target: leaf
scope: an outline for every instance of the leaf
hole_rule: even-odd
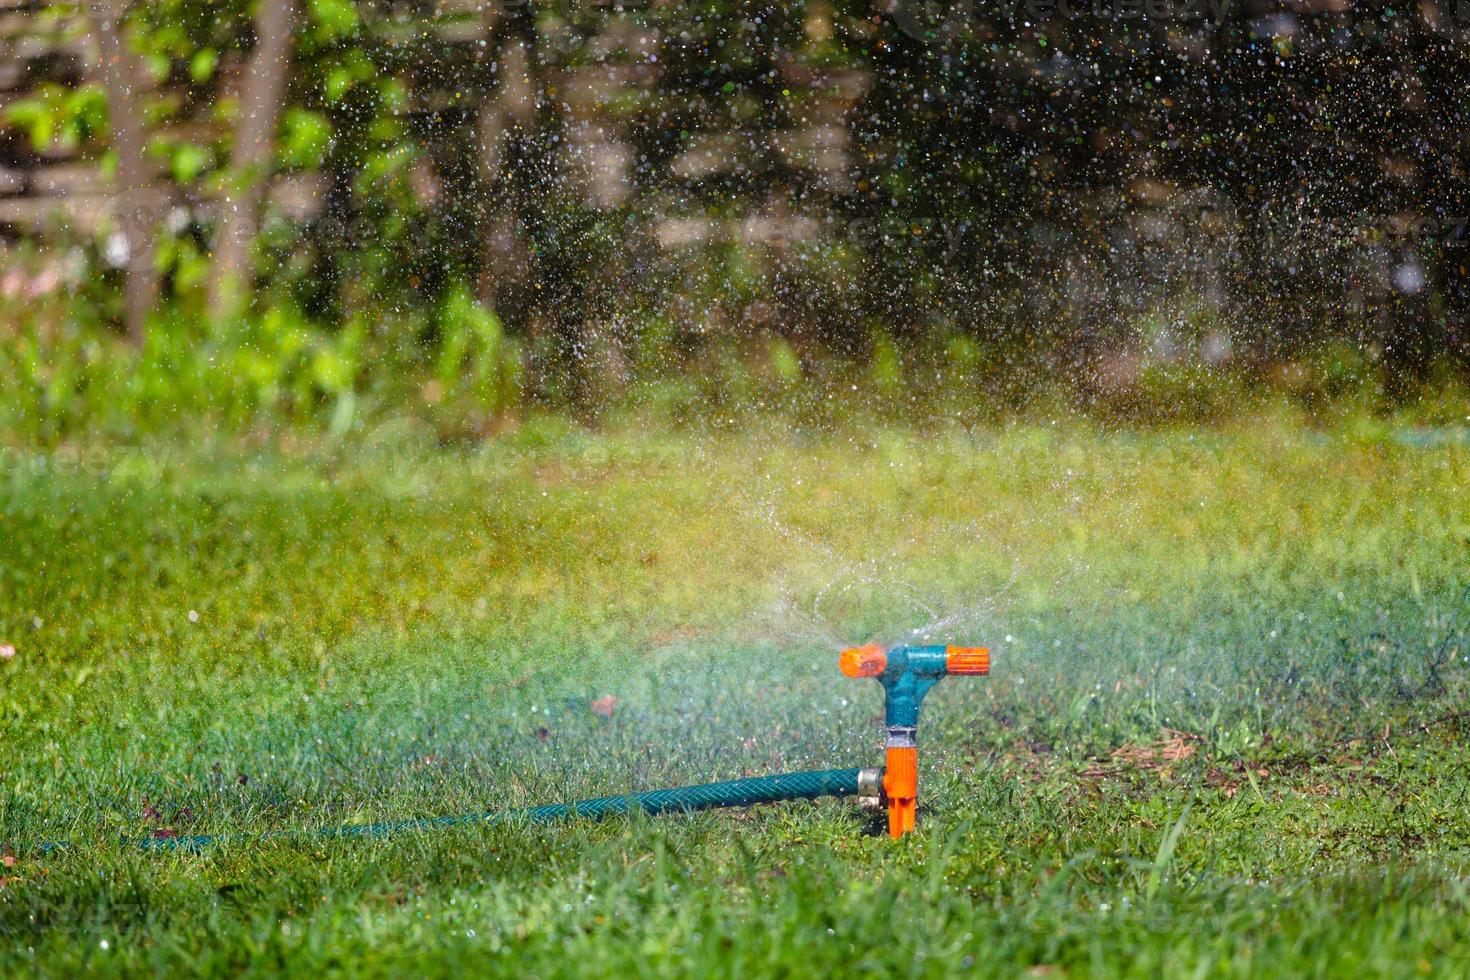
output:
[[[174,151],[172,162],[173,177],[178,183],[185,184],[192,183],[202,174],[212,161],[211,153],[204,147],[191,143],[181,143]]]
[[[197,83],[208,81],[214,74],[219,59],[218,50],[206,47],[201,49],[195,53],[191,60],[189,69],[192,80]]]
[[[321,164],[332,137],[332,125],[329,119],[323,114],[300,108],[290,108],[283,116],[281,127],[280,153],[284,164],[289,167],[313,167]]]
[[[358,16],[354,4],[349,0],[312,0],[310,8],[311,16],[317,27],[317,35],[324,40],[345,36],[356,30],[358,25]]]

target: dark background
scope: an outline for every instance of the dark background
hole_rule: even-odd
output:
[[[1380,408],[1462,379],[1469,357],[1470,10],[1442,4],[1201,2],[783,3],[428,2],[96,0],[86,4],[6,4],[0,173],[8,384],[50,434],[108,424],[100,393],[135,416],[170,411],[239,422],[282,417],[334,421],[408,396],[483,428],[532,404],[591,412],[657,391],[750,405],[860,380],[876,396],[911,404],[929,388],[959,387],[997,413],[1052,396],[1078,408],[1151,414],[1234,401],[1243,387],[1285,390],[1313,405],[1371,388]],[[140,395],[135,378],[152,372],[159,388]]]

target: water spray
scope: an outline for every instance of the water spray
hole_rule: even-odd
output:
[[[981,676],[989,674],[990,660],[988,649],[945,646],[894,646],[869,645],[843,650],[838,661],[841,672],[851,678],[876,678],[884,690],[887,737],[885,767],[811,771],[779,774],[491,813],[333,827],[306,835],[290,832],[248,836],[253,841],[264,839],[382,837],[401,832],[488,823],[540,823],[580,817],[594,819],[635,811],[655,815],[833,796],[855,796],[876,806],[887,806],[889,835],[897,839],[915,830],[917,809],[917,737],[920,708],[927,693],[946,675]],[[146,838],[135,842],[140,848],[158,851],[197,850],[245,837],[193,835]],[[43,853],[67,847],[64,842],[42,846]]]

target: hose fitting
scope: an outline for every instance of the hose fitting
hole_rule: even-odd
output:
[[[886,801],[884,786],[885,769],[881,767],[861,768],[858,773],[858,797],[860,805],[869,808],[878,808],[884,806]]]

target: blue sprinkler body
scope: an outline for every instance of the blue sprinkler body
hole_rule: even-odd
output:
[[[887,652],[887,663],[884,672],[877,677],[885,692],[885,724],[889,727],[917,727],[920,709],[927,694],[939,680],[948,674],[948,647],[943,646],[891,647]]]

